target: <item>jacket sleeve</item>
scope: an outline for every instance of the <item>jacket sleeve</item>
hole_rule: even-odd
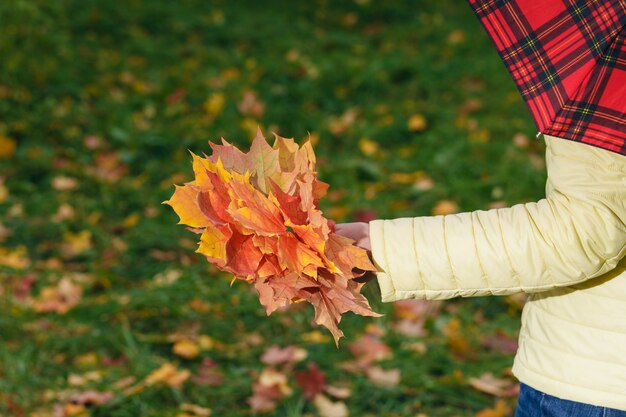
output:
[[[377,274],[383,301],[388,302],[407,298],[444,299],[460,296],[504,295],[519,292],[537,292],[575,284],[608,272],[626,255],[626,156],[568,140],[545,136],[548,175],[546,198],[535,203],[521,204],[508,208],[440,216],[375,220],[369,224],[373,259],[379,270]]]

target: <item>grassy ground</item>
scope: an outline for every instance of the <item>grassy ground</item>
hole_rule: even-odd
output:
[[[511,416],[514,398],[486,393],[470,382],[490,372],[506,384],[519,317],[519,299],[485,298],[448,301],[424,320],[422,332],[406,331],[404,320],[420,328],[420,315],[391,304],[382,305],[375,281],[364,290],[381,319],[346,316],[341,326],[347,336],[337,349],[326,331],[311,324],[312,310],[303,305],[266,317],[254,293],[241,282],[229,287],[230,277],[218,273],[194,252],[196,238],[184,229],[170,208],[159,204],[173,193],[173,184],[191,180],[189,149],[200,154],[222,135],[244,149],[257,127],[301,140],[311,133],[319,163],[319,176],[332,187],[322,206],[327,216],[339,222],[369,217],[388,218],[480,209],[532,200],[544,193],[543,145],[534,139],[534,125],[495,51],[467,5],[461,1],[324,1],[300,2],[9,0],[0,2],[0,326],[0,416],[200,416],[210,408],[214,416],[254,416],[247,401],[267,365],[260,358],[270,345],[295,346],[308,356],[274,367],[284,377],[282,394],[268,416],[341,415],[344,403],[352,416]],[[328,385],[350,388],[349,395],[323,394],[335,404],[334,412],[304,398],[294,375],[316,362]],[[374,340],[391,349],[385,358],[357,369],[353,368],[355,342],[367,345]],[[372,375],[372,367],[401,372],[399,382],[391,373],[381,380]],[[410,311],[423,307],[420,303],[408,305]]]

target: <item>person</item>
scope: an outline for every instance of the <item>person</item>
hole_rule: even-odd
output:
[[[546,143],[547,179],[545,197],[539,201],[505,208],[439,216],[429,216],[337,224],[335,232],[354,239],[358,245],[368,250],[378,270],[376,274],[384,303],[409,298],[431,299],[509,294],[523,292],[530,294],[522,313],[518,348],[512,370],[521,383],[515,417],[568,417],[597,416],[626,417],[626,5],[623,1],[541,0],[470,0],[470,4],[499,52],[529,108]]]

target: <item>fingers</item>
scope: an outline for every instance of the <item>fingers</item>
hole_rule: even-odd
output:
[[[361,277],[355,278],[352,280],[359,283],[366,283],[376,278],[376,274],[370,271],[366,271]]]

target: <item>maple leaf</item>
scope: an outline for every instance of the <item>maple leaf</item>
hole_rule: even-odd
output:
[[[357,268],[363,271],[369,271],[376,270],[365,250],[353,245],[354,241],[346,237],[333,233],[329,235],[326,254],[331,261],[337,266],[344,276],[351,275],[354,268]],[[355,276],[363,275],[357,273]]]
[[[197,200],[198,190],[186,185],[184,186],[176,186],[175,191],[171,199],[165,202],[173,207],[180,219],[179,223],[194,227],[203,227],[210,223],[210,219],[206,216],[200,206],[196,204],[188,204],[189,201]]]
[[[201,157],[192,153],[194,180],[176,188],[171,198],[163,203],[171,206],[179,217],[181,223],[191,227],[191,231],[201,235],[197,251],[218,268],[254,285],[267,314],[295,302],[306,301],[314,306],[315,314],[314,322],[329,328],[336,341],[344,334],[337,328],[343,314],[349,311],[359,315],[379,316],[371,310],[366,298],[360,292],[362,285],[352,280],[367,271],[376,271],[366,251],[354,245],[354,241],[333,233],[331,223],[318,207],[318,201],[327,194],[328,185],[318,180],[316,170],[316,159],[310,141],[301,146],[293,140],[274,135],[274,145],[270,146],[259,128],[249,151],[245,153],[223,139],[220,145],[209,142],[213,155]]]
[[[325,373],[320,370],[314,362],[308,364],[308,371],[295,372],[295,378],[297,383],[302,389],[304,397],[308,400],[313,400],[316,396],[322,392],[325,387]]]

